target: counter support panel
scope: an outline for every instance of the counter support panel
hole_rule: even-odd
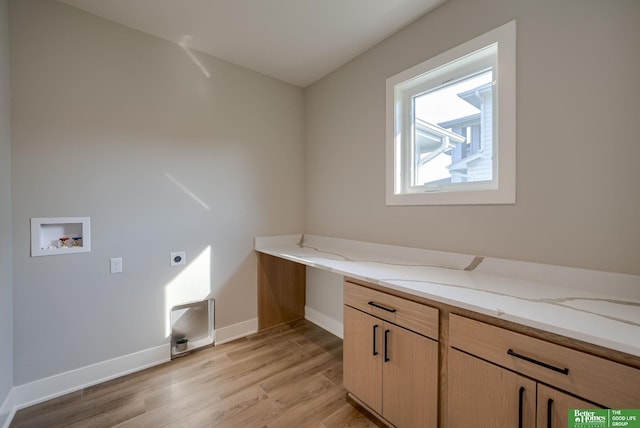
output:
[[[306,275],[306,269],[305,265],[258,252],[258,329],[262,330],[292,321],[304,318]]]

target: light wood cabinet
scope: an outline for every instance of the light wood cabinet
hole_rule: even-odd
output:
[[[448,353],[448,427],[455,428],[468,426],[475,411],[483,416],[472,426],[484,427],[505,426],[548,428],[565,428],[568,424],[568,409],[625,408],[638,408],[640,404],[640,370],[605,359],[467,318],[451,314],[449,319],[450,347]]]
[[[343,371],[343,381],[345,388],[378,413],[382,415],[382,359],[380,333],[383,327],[383,321],[373,317],[351,307],[345,306],[344,311]]]
[[[537,424],[537,428],[564,428],[568,427],[568,413],[569,409],[595,409],[601,407],[591,403],[550,387],[543,384],[538,384],[538,391]]]
[[[640,370],[596,356],[461,316],[451,314],[449,320],[450,346],[531,378],[589,401],[606,407],[623,409],[628,408],[640,408]]]
[[[415,310],[419,318],[429,313],[427,329],[437,329],[437,310],[409,301],[399,302],[393,299],[387,299],[387,295],[350,283],[345,283],[343,362],[344,366],[343,382],[346,389],[374,412],[396,427],[436,427],[438,423],[438,344],[436,340],[426,337],[393,322],[412,319],[424,328],[424,324],[409,315]],[[346,303],[352,303],[358,309]]]
[[[568,409],[593,409],[601,407],[513,372],[452,348],[449,354],[449,361],[451,372],[448,385],[449,391],[449,426],[453,428],[470,426],[492,428],[497,426],[531,428],[566,428],[568,424]]]
[[[536,410],[536,382],[528,378],[459,351],[453,348],[449,353],[449,363],[448,396],[449,404],[448,423],[451,428],[485,428],[508,427],[535,428]]]
[[[382,333],[386,349],[383,349],[383,416],[398,427],[428,427],[437,426],[437,395],[438,345],[435,341],[389,323],[385,323]]]

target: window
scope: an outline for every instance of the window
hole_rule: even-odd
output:
[[[387,80],[387,205],[484,204],[500,204],[515,203],[515,22],[513,21],[422,63]]]

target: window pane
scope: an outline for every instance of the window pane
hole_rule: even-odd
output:
[[[492,90],[493,74],[492,69],[487,69],[458,80],[445,83],[437,88],[412,97],[413,122],[412,157],[412,186],[437,186],[443,184],[492,180],[493,176],[492,146],[493,98]]]
[[[485,33],[386,79],[386,205],[456,205],[479,204],[514,204],[516,192],[515,159],[516,132],[515,75],[515,20]]]

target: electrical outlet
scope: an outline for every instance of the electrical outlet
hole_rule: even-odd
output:
[[[186,252],[182,251],[180,252],[171,252],[170,255],[170,266],[172,267],[176,266],[185,265],[186,263]]]
[[[123,258],[120,257],[116,258],[111,258],[110,261],[110,272],[111,274],[122,273],[123,269],[123,264],[122,259]]]

